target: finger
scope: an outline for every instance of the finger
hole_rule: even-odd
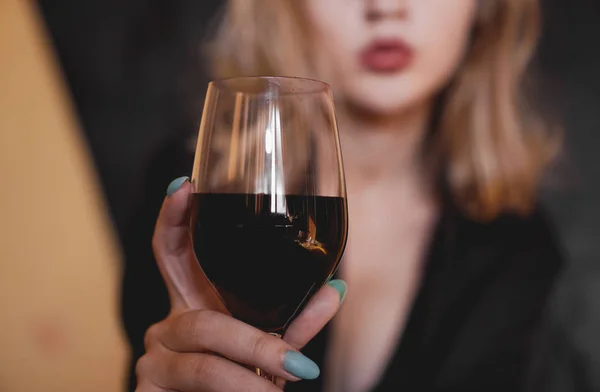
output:
[[[169,390],[161,387],[152,381],[151,377],[154,373],[154,369],[150,368],[157,365],[157,362],[150,361],[148,355],[144,355],[136,364],[136,387],[135,392],[172,392]]]
[[[269,381],[257,375],[253,372],[226,359],[212,355],[199,353],[170,353],[162,356],[161,366],[157,366],[153,373],[156,378],[156,383],[165,389],[187,392],[197,391],[210,392],[282,392],[279,388]]]
[[[323,329],[328,322],[333,318],[344,298],[347,290],[347,286],[345,282],[341,280],[333,280],[321,288],[313,297],[301,313],[289,326],[284,336],[284,340],[290,344],[295,349],[300,350]]]
[[[144,343],[145,351],[148,352],[152,347],[155,344],[159,341],[159,338],[162,334],[166,327],[165,322],[160,322],[150,326],[146,331],[144,337]]]
[[[196,259],[191,241],[189,226],[189,200],[192,188],[186,176],[173,181],[169,187],[169,194],[165,199],[158,218],[153,239],[153,248],[159,269],[167,287],[173,309],[207,309],[224,310],[217,296],[202,271]]]
[[[238,320],[218,312],[204,311],[188,312],[180,316],[171,323],[168,329],[162,337],[161,342],[170,350],[178,352],[213,352],[236,362],[260,368],[270,374],[292,381],[317,378],[320,372],[317,365],[281,339],[268,334]]]
[[[152,383],[147,381],[144,381],[139,383],[136,387],[135,392],[171,392],[164,389]]]

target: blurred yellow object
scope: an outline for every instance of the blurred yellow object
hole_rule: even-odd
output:
[[[124,338],[119,315],[119,301],[121,270],[121,254],[107,216],[94,171],[53,56],[43,24],[32,2],[21,0],[0,0],[0,324],[0,390],[7,392],[57,391],[115,392],[124,390],[129,352]]]

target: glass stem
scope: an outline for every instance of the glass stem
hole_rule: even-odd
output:
[[[256,368],[256,374],[261,377],[266,379],[275,384],[276,382],[276,376],[271,375],[265,372],[261,369],[260,368]],[[282,338],[282,335],[278,333],[270,332],[267,334],[274,336],[278,338]]]

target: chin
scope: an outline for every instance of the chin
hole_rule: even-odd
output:
[[[363,94],[358,94],[349,99],[350,106],[370,116],[379,116],[384,117],[397,115],[410,110],[417,105],[419,101],[416,96],[409,94],[385,94],[381,92],[374,91],[370,93],[365,91]]]
[[[395,116],[412,110],[427,102],[436,95],[437,88],[437,83],[432,83],[427,80],[417,80],[406,77],[379,77],[375,78],[371,77],[361,80],[345,89],[347,100],[350,104],[350,106],[367,114],[373,116]]]

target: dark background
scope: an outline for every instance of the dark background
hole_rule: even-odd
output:
[[[565,136],[565,155],[559,175],[558,186],[546,191],[544,196],[556,219],[571,264],[565,275],[554,305],[556,328],[554,332],[554,352],[549,355],[554,364],[548,369],[549,391],[600,391],[600,158],[599,154],[600,140],[600,0],[545,0],[544,5],[544,33],[539,53],[540,67],[545,81],[552,91],[558,113],[562,119]]]
[[[98,169],[114,221],[128,258],[145,257],[151,258],[151,254],[127,254],[140,247],[150,249],[150,234],[139,227],[151,227],[156,215],[149,214],[160,204],[155,195],[162,197],[164,189],[154,189],[152,183],[165,187],[171,179],[191,172],[191,157],[181,152],[197,128],[207,81],[201,55],[201,45],[206,29],[221,1],[217,0],[84,0],[38,0],[45,18],[77,108],[80,120]],[[600,150],[600,0],[544,0],[544,32],[538,56],[540,75],[545,87],[540,91],[550,105],[553,117],[562,120],[565,136],[565,151],[551,183],[543,195],[557,222],[570,263],[553,304],[554,319],[552,352],[547,355],[548,391],[600,391]],[[134,317],[136,306],[167,306],[160,295],[141,289],[134,302],[122,305],[124,317]],[[147,271],[148,280],[160,279],[155,269]],[[140,328],[155,320],[138,320]],[[139,355],[140,346],[134,344],[134,355]],[[126,288],[128,276],[136,275],[125,270]]]

